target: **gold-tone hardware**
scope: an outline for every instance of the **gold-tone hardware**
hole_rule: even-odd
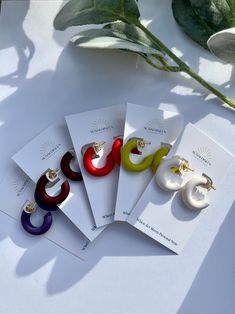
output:
[[[150,141],[146,141],[143,139],[139,139],[138,141],[137,139],[137,144],[140,148],[144,148],[146,145],[150,145],[152,143]]]
[[[105,141],[104,141],[100,143],[95,143],[93,146],[94,149],[96,153],[97,155],[99,151],[102,150],[102,149],[106,143]]]

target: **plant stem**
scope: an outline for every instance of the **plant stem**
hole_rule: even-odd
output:
[[[153,67],[159,70],[169,72],[181,72],[181,71],[180,67],[176,66],[170,66],[164,63],[164,65],[158,65],[151,61],[148,57],[144,57],[147,63]],[[157,60],[159,61],[158,58]]]
[[[166,68],[165,68],[162,66],[158,65],[154,63],[148,58],[146,56],[145,60],[148,64],[157,69],[163,71],[167,71]]]
[[[161,70],[171,72],[180,72],[182,71],[180,67],[178,66],[172,66],[168,64],[162,56],[152,54],[154,55],[151,56],[163,65],[160,68]],[[158,68],[159,67],[154,64],[156,63],[153,63],[150,59],[150,58],[146,57],[148,58],[145,58],[147,62],[148,63],[154,67]]]
[[[193,78],[203,86],[214,94],[220,99],[227,104],[232,108],[235,109],[235,102],[229,98],[224,95],[206,81],[199,75],[193,71],[190,67],[179,58],[166,46],[152,33],[142,24],[139,22],[135,25],[147,34],[146,35],[154,41],[162,50],[164,52],[178,65],[181,71],[186,73]]]

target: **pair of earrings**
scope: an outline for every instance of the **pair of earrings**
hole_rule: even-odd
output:
[[[50,183],[55,184],[58,179],[58,175],[61,170],[65,176],[69,179],[73,181],[81,181],[82,179],[82,175],[80,171],[78,172],[73,171],[70,166],[70,162],[75,158],[75,152],[72,150],[68,152],[62,157],[60,165],[61,169],[51,170],[50,170],[45,174],[41,176],[37,183],[35,192],[40,200],[43,204],[55,206],[61,203],[68,197],[70,190],[70,186],[68,180],[64,181],[61,186],[61,190],[59,194],[55,196],[50,196],[46,191],[46,186]]]
[[[85,145],[82,149],[84,169],[93,176],[99,177],[108,175],[114,168],[115,164],[120,165],[121,161],[124,167],[128,170],[134,172],[141,172],[151,167],[154,173],[155,173],[161,161],[168,153],[172,145],[167,144],[163,144],[163,146],[153,154],[150,155],[144,158],[142,162],[138,164],[135,164],[131,161],[130,156],[131,153],[142,155],[141,150],[148,144],[152,143],[140,138],[132,138],[125,144],[122,149],[123,141],[121,137],[117,137],[113,143],[111,152],[106,156],[106,162],[104,166],[100,168],[93,165],[93,160],[100,157],[99,153],[105,144],[105,142],[97,143],[92,143]]]
[[[70,168],[70,162],[75,158],[75,154],[73,150],[71,150],[62,157],[60,165],[61,169],[51,170],[41,176],[38,181],[36,187],[34,195],[35,202],[31,203],[27,202],[23,208],[21,218],[21,222],[24,229],[29,233],[35,235],[40,235],[46,233],[51,227],[53,219],[52,216],[52,212],[56,211],[60,208],[57,205],[63,202],[68,196],[70,192],[70,186],[68,180],[64,181],[61,186],[61,190],[59,194],[55,196],[51,196],[46,192],[46,188],[50,182],[52,186],[59,181],[58,175],[61,170],[68,179],[75,181],[81,181],[82,177],[81,172],[76,172]],[[44,217],[42,225],[38,227],[34,226],[30,221],[31,215],[38,207],[48,212]]]
[[[147,145],[148,145],[152,144],[150,143],[152,142],[146,141],[142,138],[131,138],[123,147],[121,153],[121,158],[123,167],[127,170],[133,172],[140,172],[144,171],[149,168],[151,168],[154,173],[156,172],[162,160],[168,153],[171,147],[171,145],[170,144],[162,143],[162,147],[159,149],[153,154],[146,156],[140,163],[136,164],[132,162],[130,158],[130,154],[133,153],[141,154],[141,150]]]
[[[183,173],[190,171],[194,171],[189,165],[188,161],[182,157],[178,156],[175,156],[170,159],[163,161],[155,175],[155,178],[158,185],[162,190],[170,192],[175,192],[181,190],[182,199],[185,205],[189,208],[195,210],[201,210],[209,206],[206,194],[201,192],[199,196],[198,193],[195,198],[195,194],[198,190],[198,187],[200,187],[208,192],[215,188],[212,180],[208,175],[204,174],[194,177],[184,184]]]
[[[89,174],[96,177],[102,177],[108,175],[114,168],[115,164],[120,165],[121,159],[121,148],[123,144],[123,141],[121,137],[114,138],[114,142],[112,146],[111,152],[107,155],[105,165],[102,167],[97,167],[93,164],[93,160],[100,157],[99,153],[103,148],[105,144],[105,142],[97,143],[91,143],[86,145],[82,147],[83,161],[84,167]]]

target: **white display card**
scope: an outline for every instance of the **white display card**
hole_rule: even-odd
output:
[[[20,221],[23,205],[28,201],[33,201],[33,196],[35,188],[35,183],[16,165],[13,162],[9,171],[5,174],[0,183],[0,195],[1,201],[0,210],[15,219],[19,221],[19,228],[29,236],[37,238],[39,237],[31,235],[25,231],[21,225]],[[49,231],[43,236],[72,254],[82,258],[86,257],[87,253],[92,246],[92,244],[74,225],[62,212],[53,212],[53,222]],[[34,225],[41,225],[42,219],[46,212],[38,208],[35,213],[32,214],[31,220]]]
[[[124,125],[126,110],[126,105],[117,105],[113,106],[77,114],[66,117],[68,127],[77,156],[80,167],[95,220],[96,226],[99,227],[112,223],[114,220],[114,214],[118,181],[119,173],[119,166],[115,164],[115,168],[107,176],[101,177],[97,177],[93,176],[86,171],[83,164],[83,156],[82,149],[85,145],[96,142],[97,143],[105,142],[103,150],[99,152],[100,157],[93,160],[93,164],[98,167],[104,166],[106,161],[106,157],[111,151],[115,137],[119,136],[123,136],[124,130]]]
[[[60,163],[61,159],[66,152],[72,149],[72,143],[65,120],[62,119],[45,130],[37,136],[12,157],[13,159],[28,176],[36,183],[41,175],[48,169],[55,169],[60,168]],[[64,213],[85,236],[92,242],[103,230],[103,228],[96,228],[84,184],[83,181],[75,182],[68,179],[70,186],[70,193],[67,199],[58,206]],[[61,183],[67,178],[60,171],[59,176],[60,180],[52,187],[47,189],[48,193],[53,195],[59,192]],[[71,162],[71,166],[76,171],[80,170],[76,160]]]
[[[130,159],[135,163],[139,163],[148,155],[153,153],[161,147],[161,143],[173,144],[183,129],[184,123],[183,116],[175,113],[160,110],[155,108],[130,104],[128,104],[126,116],[124,136],[124,144],[128,142],[131,138],[143,138],[146,140],[151,142],[151,145],[146,145],[141,155],[133,154],[130,155]],[[152,178],[153,174],[152,170],[148,169],[139,173],[131,172],[122,167],[121,166],[120,171],[117,196],[115,212],[115,220],[126,221],[136,203]]]
[[[157,184],[155,178],[153,178],[136,205],[129,217],[128,222],[138,229],[176,253],[180,253],[204,215],[214,208],[219,205],[215,200],[220,191],[220,184],[234,161],[234,156],[224,149],[218,144],[198,129],[190,123],[186,128],[181,138],[176,143],[169,155],[168,159],[173,156],[181,156],[189,161],[190,165],[196,172],[186,172],[183,178],[183,184],[196,175],[206,174],[212,179],[217,191],[212,190],[208,192],[209,206],[203,210],[197,211],[187,208],[184,204],[181,198],[181,192],[166,192],[160,189]],[[194,193],[195,197],[201,198],[200,188]]]

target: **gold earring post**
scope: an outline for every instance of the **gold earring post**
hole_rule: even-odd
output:
[[[146,141],[143,139],[139,139],[141,140],[137,140],[137,144],[140,148],[144,148],[146,145],[150,145],[152,143],[150,141]]]
[[[55,178],[57,177],[59,172],[60,172],[60,169],[51,169],[53,170],[49,170],[48,173],[48,178],[51,180],[57,179]]]
[[[99,143],[95,143],[93,146],[96,153],[97,153],[103,148],[106,143],[104,140],[103,142]]]
[[[25,206],[24,211],[25,209],[25,212],[29,213],[29,214],[33,212],[36,206],[36,202],[31,202],[33,203],[29,203],[29,204]]]
[[[209,191],[213,189],[215,191],[216,191],[216,187],[213,185],[209,185],[208,190]]]
[[[183,160],[181,167],[182,170],[186,172],[189,171],[194,172],[194,169],[189,166],[189,162],[185,160]]]
[[[207,179],[208,183],[207,184],[208,191],[213,190],[211,189],[216,190],[216,188],[213,183],[212,179],[207,175],[204,173],[201,175],[203,176]]]

